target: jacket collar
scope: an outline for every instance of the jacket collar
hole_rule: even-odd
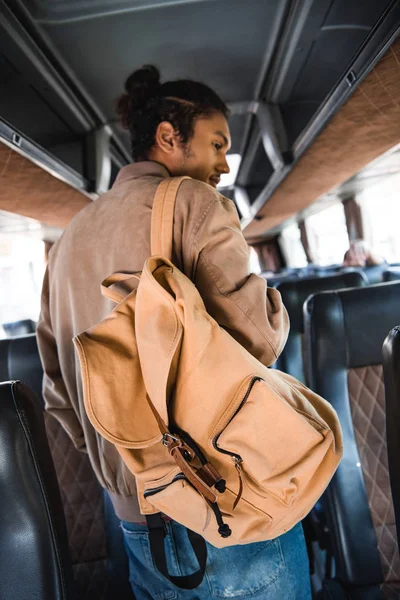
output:
[[[154,176],[164,178],[171,177],[166,167],[160,163],[152,161],[143,161],[127,165],[121,168],[113,185],[114,186],[129,180],[145,176]]]

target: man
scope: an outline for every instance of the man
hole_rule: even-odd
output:
[[[44,369],[44,394],[47,410],[59,419],[78,449],[87,452],[100,483],[108,490],[117,515],[121,519],[130,565],[131,584],[137,600],[171,598],[193,599],[214,597],[305,600],[310,598],[308,565],[301,525],[277,540],[219,550],[208,545],[207,576],[195,591],[178,590],[156,571],[149,552],[148,532],[138,508],[134,478],[124,465],[114,447],[95,433],[85,413],[77,358],[74,353],[72,337],[104,318],[114,306],[100,294],[100,282],[115,271],[139,272],[150,253],[150,232],[152,203],[159,184],[164,177],[187,175],[193,179],[182,182],[175,204],[173,242],[173,262],[195,283],[211,316],[257,358],[267,365],[273,364],[282,349],[288,333],[288,319],[278,291],[266,288],[265,280],[249,274],[249,250],[242,234],[234,203],[219,194],[216,188],[222,174],[230,171],[225,157],[231,146],[227,107],[212,89],[202,84],[186,80],[161,84],[158,70],[154,67],[144,67],[130,76],[118,104],[118,110],[122,123],[129,129],[135,163],[122,169],[110,191],[75,217],[50,254],[43,290],[41,319],[38,328],[38,341]],[[169,572],[176,575],[193,570],[185,531],[177,522],[166,522]]]

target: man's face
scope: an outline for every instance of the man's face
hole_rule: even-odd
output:
[[[216,188],[220,180],[221,175],[229,172],[229,167],[226,159],[226,155],[231,146],[230,132],[227,120],[221,113],[215,113],[211,116],[197,119],[195,124],[193,137],[188,142],[186,146],[182,146],[182,155],[173,174],[174,175],[186,175],[209,184]]]

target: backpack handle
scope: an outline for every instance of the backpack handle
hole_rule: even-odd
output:
[[[176,197],[180,186],[185,179],[191,178],[184,176],[182,177],[166,178],[159,185],[154,199],[152,211],[151,230],[151,256],[159,255],[170,260],[172,259],[174,211]]]
[[[140,280],[140,273],[123,273],[117,272],[104,279],[101,285],[101,292],[103,296],[119,304],[125,297],[125,295],[121,294],[109,288],[115,283],[126,281],[133,278]]]

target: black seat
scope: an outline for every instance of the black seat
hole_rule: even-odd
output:
[[[37,400],[29,389],[19,382],[0,383],[0,558],[0,598],[7,600],[71,600],[75,597],[65,521],[61,498],[44,426],[43,413]]]
[[[379,283],[383,281],[383,273],[387,267],[387,263],[382,264],[363,267],[362,270],[366,276],[370,284]]]
[[[61,492],[68,533],[70,552],[72,560],[75,584],[79,600],[101,599],[118,597],[119,600],[132,600],[133,596],[129,582],[128,560],[123,545],[122,532],[108,497],[99,484],[90,465],[87,455],[76,450],[72,442],[59,423],[49,413],[44,413],[45,426]],[[19,378],[34,391],[43,410],[44,405],[41,393],[43,373],[37,346],[36,337],[34,333],[29,336],[0,340],[0,381]]]
[[[364,288],[325,292],[312,296],[305,305],[305,326],[308,378],[309,385],[332,404],[339,416],[344,436],[344,454],[343,459],[322,501],[328,519],[337,579],[348,591],[350,598],[366,599],[386,597],[397,598],[400,590],[400,565],[388,470],[382,360],[382,344],[388,331],[400,321],[400,282],[382,284]]]
[[[394,509],[398,543],[400,539],[400,327],[397,326],[391,330],[386,339],[383,346],[383,362],[385,389],[386,413],[387,442],[389,469],[391,487]]]
[[[383,273],[383,280],[386,281],[396,281],[400,280],[400,267],[391,267],[386,269]]]
[[[303,354],[302,350],[304,330],[303,307],[304,302],[310,295],[319,291],[362,286],[367,285],[367,281],[364,275],[360,272],[355,271],[353,272],[338,274],[326,277],[315,277],[281,282],[275,286],[281,294],[283,302],[288,312],[290,320],[290,329],[288,339],[283,351],[274,365],[275,368],[285,372],[295,377],[304,383],[305,379],[303,364]]]
[[[343,267],[343,272],[347,272],[362,271],[365,275],[367,279],[369,284],[374,284],[383,282],[383,274],[387,267],[387,263],[381,263],[383,264],[360,267]]]

